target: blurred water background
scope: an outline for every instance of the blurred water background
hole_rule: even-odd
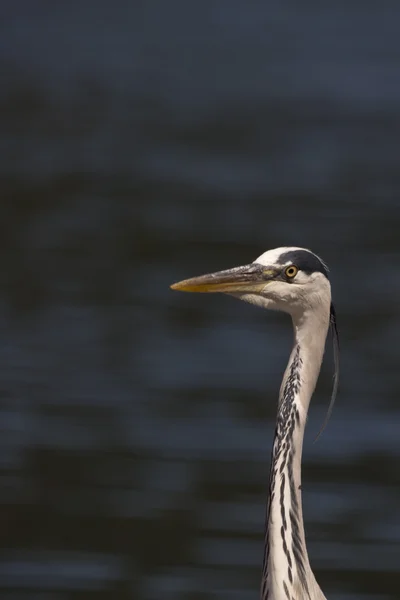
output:
[[[266,490],[278,389],[291,344],[290,322],[283,315],[267,313],[227,297],[184,295],[171,292],[168,285],[178,279],[250,262],[267,249],[286,244],[310,247],[329,263],[341,334],[343,379],[331,423],[320,440],[313,444],[327,405],[333,376],[329,352],[311,409],[304,450],[304,510],[311,563],[328,598],[335,600],[386,600],[400,598],[400,421],[399,388],[400,66],[399,3],[365,1],[157,0],[60,2],[17,0],[0,5],[0,48],[1,195],[0,208],[0,599],[5,600],[250,600],[258,597]]]

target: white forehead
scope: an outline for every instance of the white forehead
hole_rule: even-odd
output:
[[[254,261],[256,263],[261,264],[265,266],[269,266],[279,264],[279,258],[282,254],[293,251],[305,250],[311,252],[310,250],[304,248],[296,247],[279,247],[265,252]],[[287,260],[287,264],[291,263]]]

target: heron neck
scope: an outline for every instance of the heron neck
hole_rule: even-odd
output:
[[[291,598],[323,598],[310,567],[306,546],[302,510],[301,487],[301,461],[304,432],[309,403],[317,381],[321,365],[329,322],[329,310],[326,316],[305,313],[298,318],[293,318],[294,342],[288,365],[285,371],[280,391],[277,417],[271,464],[269,498],[266,521],[265,549],[261,599],[284,600]]]

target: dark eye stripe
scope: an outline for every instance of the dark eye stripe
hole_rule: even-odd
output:
[[[295,264],[299,270],[303,271],[308,274],[315,272],[322,272],[328,279],[328,270],[325,264],[314,254],[306,250],[294,250],[280,254],[279,261],[283,266],[289,262]]]

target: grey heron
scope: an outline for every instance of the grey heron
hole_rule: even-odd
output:
[[[339,347],[335,313],[331,298],[331,288],[326,264],[315,254],[307,249],[295,247],[282,247],[265,252],[251,264],[192,278],[173,284],[171,289],[192,292],[223,292],[264,308],[284,311],[291,316],[294,333],[293,346],[280,388],[275,432],[271,461],[268,504],[266,518],[261,593],[261,600],[321,600],[325,598],[311,569],[306,547],[301,496],[301,461],[304,432],[309,405],[320,371],[328,329],[332,329],[334,345],[335,376],[332,396],[328,411],[328,418],[337,392],[339,369]]]

